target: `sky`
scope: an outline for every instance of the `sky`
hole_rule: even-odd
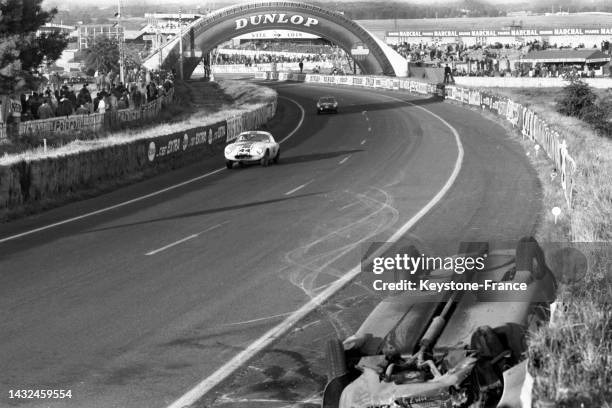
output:
[[[121,0],[123,5],[131,3],[142,4],[149,4],[153,6],[157,4],[172,4],[199,5],[203,8],[207,8],[211,4],[215,6],[243,3],[249,2],[249,0],[224,0],[220,1],[192,0]],[[113,7],[117,5],[117,0],[44,0],[43,5],[59,6],[82,5],[87,5],[105,7],[103,6]],[[449,3],[455,3],[461,0],[448,1],[450,0],[393,0],[395,1],[416,4],[429,4],[434,3],[438,4]],[[493,4],[510,4],[527,2],[524,0],[488,0],[487,2]],[[371,0],[333,0],[336,1],[373,1]],[[385,0],[375,0],[376,2],[385,3]],[[309,0],[300,0],[307,2]]]

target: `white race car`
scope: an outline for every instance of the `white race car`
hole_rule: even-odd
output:
[[[227,145],[224,152],[227,168],[232,169],[235,162],[241,164],[258,162],[264,167],[268,165],[271,159],[274,163],[278,163],[280,158],[280,146],[269,132],[261,131],[248,131],[240,133],[234,142]]]

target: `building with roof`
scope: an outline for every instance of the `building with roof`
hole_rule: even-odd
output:
[[[567,66],[574,67],[582,71],[596,71],[600,74],[603,74],[602,67],[610,63],[611,56],[597,49],[546,49],[548,50],[533,51],[523,56],[520,60],[521,63],[529,64],[532,66],[550,66],[554,65],[558,67],[565,67]]]

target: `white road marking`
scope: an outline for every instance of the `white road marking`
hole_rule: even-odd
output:
[[[200,236],[198,235],[200,234],[194,234],[189,236],[162,247],[158,249],[149,252],[144,255],[150,256],[158,253],[175,246],[192,239]]]
[[[179,183],[130,200],[77,216],[73,217],[47,225],[0,239],[0,243],[2,243],[56,227],[93,216],[99,214],[103,213],[162,194],[211,176],[227,169],[223,167]],[[290,98],[279,96],[279,97],[290,101],[298,106],[301,112],[301,117],[295,128],[284,138],[278,143],[280,144],[287,140],[295,134],[303,124],[305,116],[305,111],[302,105]]]
[[[339,164],[342,164],[346,162],[350,157],[350,155],[346,157],[339,162]]]
[[[370,127],[368,127],[368,131],[371,132],[372,130],[372,128]]]
[[[198,233],[189,236],[174,242],[158,249],[149,252],[144,255],[150,256],[158,253],[175,246],[192,239],[198,237],[202,234],[218,228],[229,222],[225,220],[225,222],[212,226]]]
[[[174,402],[167,408],[184,408],[190,406],[232,374],[258,353],[270,345],[298,322],[321,305],[361,273],[361,264],[359,264],[337,280],[331,283],[327,288],[311,299],[282,322],[268,331],[242,351],[240,352],[209,376],[203,380]],[[427,204],[403,225],[377,250],[372,253],[369,259],[380,256],[386,251],[433,208],[444,196],[450,189],[458,176],[463,163],[464,151],[459,134],[455,128],[438,115],[425,108],[413,104],[407,101],[385,95],[381,95],[388,98],[408,104],[431,115],[440,121],[451,130],[457,144],[458,154],[451,174],[442,188]]]
[[[300,190],[313,182],[315,180],[312,180],[299,186],[285,193],[285,195],[290,195],[295,192]]]
[[[360,144],[363,145],[366,143],[366,139],[362,140]]]
[[[281,96],[278,97],[288,100],[296,105],[297,105],[301,112],[301,116],[299,121],[295,128],[289,133],[286,137],[279,141],[279,144],[282,143],[294,135],[299,129],[302,125],[304,121],[305,117],[305,110],[303,106],[299,103],[293,99],[287,97]]]

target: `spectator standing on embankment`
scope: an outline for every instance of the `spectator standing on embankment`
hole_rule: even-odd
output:
[[[110,92],[112,93],[106,97],[108,98],[105,98],[105,102],[109,101],[108,102],[106,107],[112,111],[116,111],[117,109],[118,100],[117,96],[114,93]]]
[[[60,100],[58,107],[57,114],[57,116],[67,116],[72,115],[74,111],[73,106],[69,99],[68,99],[65,94]]]
[[[134,108],[137,109],[142,105],[142,95],[139,91],[136,85],[133,85],[131,89],[131,98],[130,98]]]
[[[78,115],[86,115],[90,113],[88,108],[84,106],[86,105],[84,104],[82,104],[76,109],[75,114]]]
[[[79,93],[76,100],[76,103],[78,106],[83,105],[87,103],[91,103],[92,99],[89,91],[87,88],[87,84],[84,84]]]
[[[146,88],[147,92],[147,102],[149,102],[157,98],[157,89],[155,84],[152,81],[148,83]]]
[[[104,114],[106,111],[106,103],[104,99],[104,95],[97,95],[96,98],[100,98],[98,102],[97,106],[95,110],[96,112]],[[101,93],[104,94],[104,92]]]
[[[34,91],[32,95],[28,100],[28,102],[32,116],[33,119],[38,119],[38,109],[42,104],[42,98],[35,92]]]
[[[65,86],[66,92],[65,90],[66,96],[71,103],[73,107],[76,107],[77,105],[77,98],[75,93],[72,87],[68,88],[69,87]]]
[[[92,106],[93,112],[96,112],[98,109],[100,101],[102,96],[100,95],[104,92],[103,91],[99,91],[93,99],[92,102]]]
[[[37,114],[39,119],[47,119],[55,116],[54,111],[51,105],[50,101],[48,97],[44,98],[43,102],[38,109]]]
[[[129,104],[127,96],[127,92],[123,92],[125,93],[119,99],[117,103],[117,110],[129,109]]]
[[[444,81],[442,81],[446,84],[453,83],[454,81],[453,77],[452,79],[452,74],[451,69],[447,63],[444,69]]]

